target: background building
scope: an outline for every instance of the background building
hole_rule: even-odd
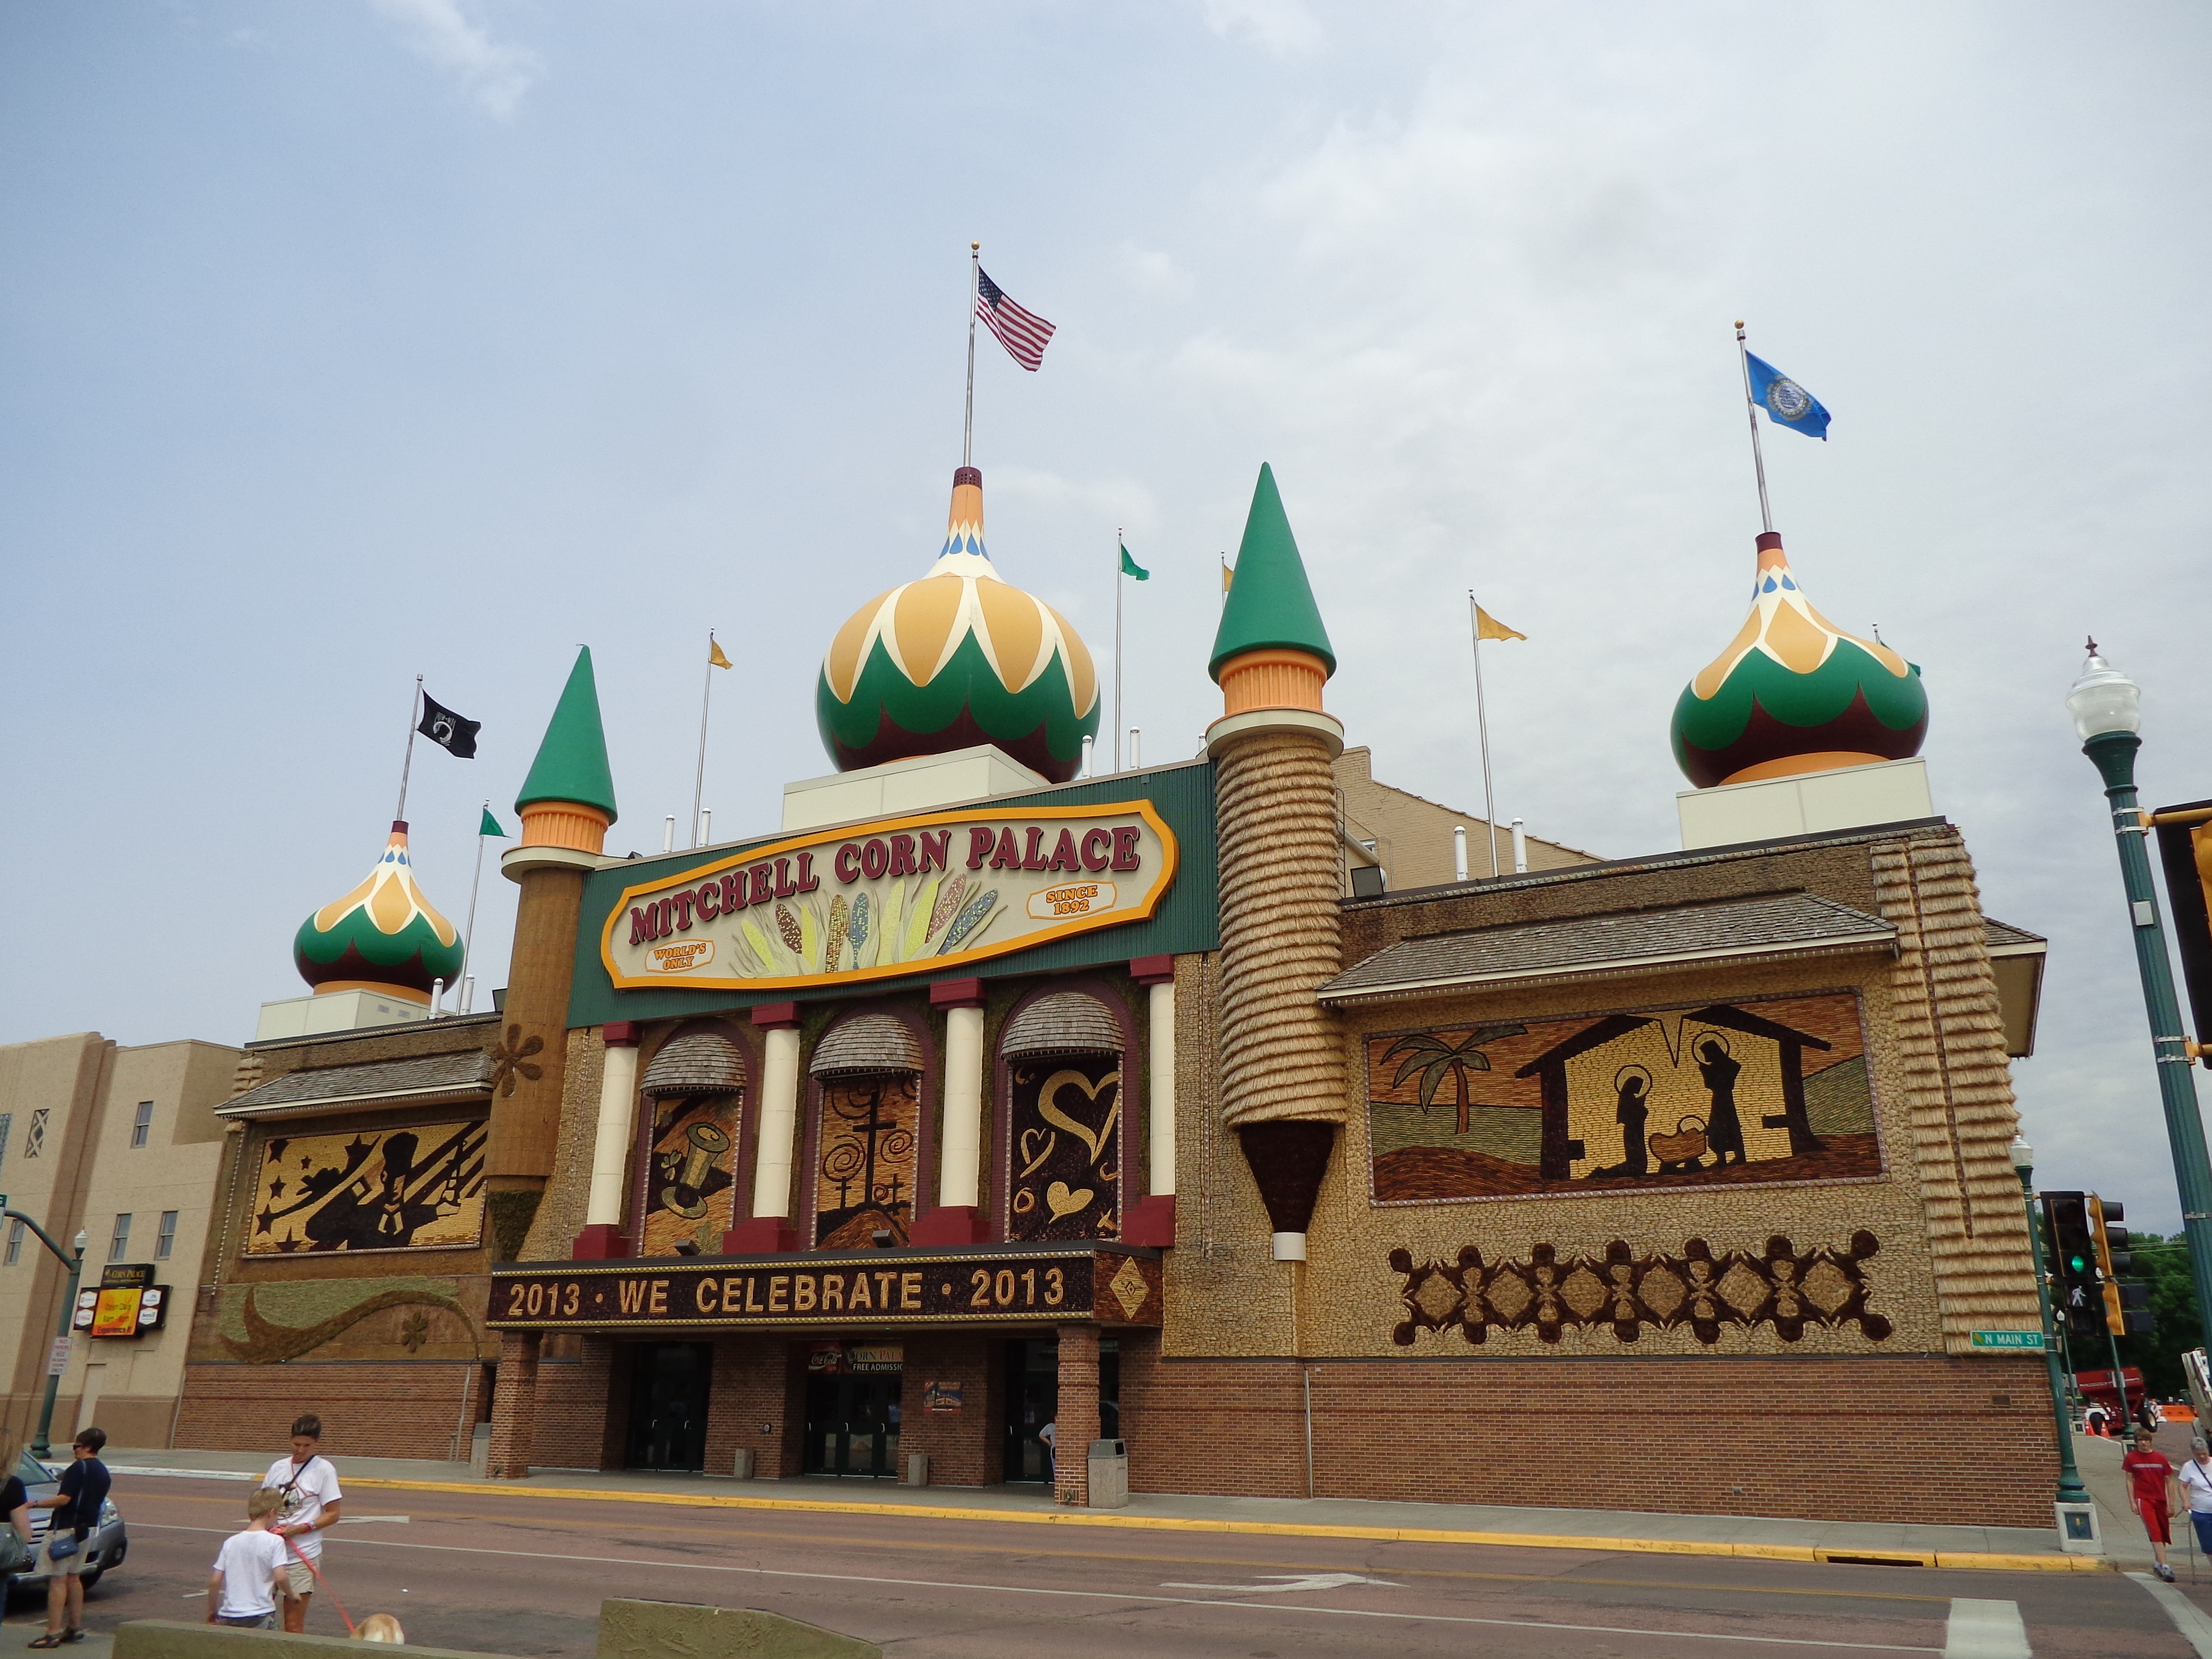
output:
[[[213,1109],[230,1095],[240,1050],[193,1040],[128,1048],[89,1032],[0,1047],[0,1187],[10,1207],[38,1219],[65,1249],[81,1228],[87,1235],[83,1284],[95,1287],[108,1266],[149,1264],[154,1284],[169,1286],[176,1313],[161,1328],[134,1338],[95,1338],[79,1329],[60,1388],[52,1433],[59,1444],[78,1428],[96,1420],[118,1447],[172,1444],[200,1261],[207,1247],[209,1212],[225,1129]],[[0,1237],[0,1352],[9,1383],[0,1420],[10,1432],[34,1428],[45,1393],[46,1364],[66,1284],[66,1272],[19,1221],[6,1222]]]

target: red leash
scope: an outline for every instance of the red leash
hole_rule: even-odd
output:
[[[284,1541],[295,1558],[307,1566],[318,1584],[331,1595],[331,1599],[338,1610],[350,1637],[355,1632],[356,1626],[344,1607],[317,1568],[313,1560],[300,1551],[291,1534],[283,1534]]]

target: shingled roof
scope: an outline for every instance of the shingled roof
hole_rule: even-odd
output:
[[[216,1109],[220,1116],[243,1118],[304,1115],[389,1102],[404,1104],[431,1104],[489,1097],[495,1061],[481,1050],[470,1051],[295,1071],[280,1076],[240,1095]]]
[[[1801,892],[1492,927],[1404,939],[1349,969],[1318,988],[1317,1000],[1333,1006],[1443,992],[1492,983],[1602,975],[1722,960],[1895,950],[1896,929],[1888,923],[1825,898]]]

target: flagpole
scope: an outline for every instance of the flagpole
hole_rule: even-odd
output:
[[[703,780],[714,663],[714,629],[709,629],[710,651],[705,671],[705,684],[702,691],[702,719],[695,782],[695,798],[691,821],[692,847],[700,845],[700,817],[703,792]]]
[[[1495,819],[1491,760],[1487,739],[1486,716],[1480,648],[1481,641],[1479,613],[1474,591],[1469,589],[1470,620],[1478,706],[1478,718],[1486,805],[1485,819],[1486,838],[1489,842],[1492,878],[1500,874]]]
[[[476,917],[480,885],[484,842],[480,818],[477,851],[466,929],[464,938],[464,961],[461,968],[459,1000],[463,1005],[459,1012],[468,1013],[468,968],[472,951],[474,923]],[[489,813],[489,799],[483,802],[483,811]]]
[[[972,427],[975,325],[980,267],[980,242],[971,241],[971,282],[969,304],[968,310],[967,378],[963,432],[963,467],[972,466]]]
[[[1735,324],[1735,337],[1739,347],[1740,366],[1742,373],[1762,520],[1762,531],[1771,534],[1773,531],[1757,416],[1757,404],[1753,397],[1748,366],[1744,321],[1739,319]]]
[[[1117,526],[1115,562],[1115,610],[1114,713],[1115,716],[1114,746],[1115,773],[1121,771],[1122,718],[1122,603],[1124,584],[1121,561],[1122,530]]]
[[[413,741],[418,722],[418,708],[424,678],[418,674],[410,694],[410,704],[402,779],[394,818],[396,822],[404,822],[405,818],[405,804],[411,769],[411,755]]]

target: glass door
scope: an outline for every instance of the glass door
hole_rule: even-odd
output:
[[[1053,1478],[1051,1453],[1041,1434],[1056,1415],[1058,1359],[1056,1339],[1012,1341],[1006,1344],[1006,1412],[1003,1480],[1009,1483],[1049,1482]]]
[[[638,1344],[634,1352],[628,1468],[696,1473],[703,1470],[712,1350],[702,1343]]]
[[[805,1467],[807,1473],[886,1478],[896,1475],[900,1434],[901,1376],[891,1374],[817,1376],[808,1381]]]

